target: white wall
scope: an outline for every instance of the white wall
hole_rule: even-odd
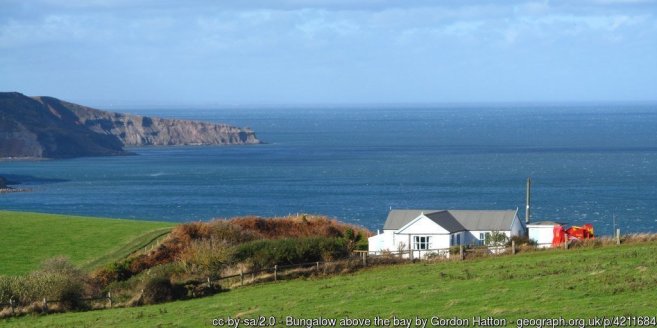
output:
[[[553,233],[554,225],[532,225],[528,225],[529,239],[533,239],[538,243],[538,247],[550,247],[553,239]]]
[[[428,233],[433,234],[448,234],[449,232],[436,223],[430,219],[423,215],[422,215],[403,227],[397,232],[400,234],[424,234]]]
[[[509,237],[514,236],[524,236],[525,234],[525,227],[524,222],[523,222],[519,219],[517,215],[516,215],[514,219],[511,227],[511,231]]]

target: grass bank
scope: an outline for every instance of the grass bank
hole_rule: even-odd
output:
[[[528,252],[512,256],[491,257],[471,260],[430,263],[424,262],[366,269],[356,273],[323,278],[314,278],[268,283],[240,288],[205,298],[140,307],[6,319],[3,323],[11,327],[210,327],[214,318],[276,316],[279,323],[288,315],[298,318],[315,318],[320,316],[332,318],[417,317],[428,318],[432,316],[470,318],[474,316],[488,316],[507,319],[510,326],[517,318],[543,318],[563,316],[567,318],[590,318],[596,316],[610,316],[657,315],[654,300],[657,290],[657,242],[642,243],[614,246]]]
[[[16,275],[26,273],[36,268],[43,260],[62,255],[69,257],[73,262],[87,268],[98,266],[117,260],[147,245],[169,231],[173,225],[172,223],[98,218],[23,212],[0,211],[0,274],[7,275]]]

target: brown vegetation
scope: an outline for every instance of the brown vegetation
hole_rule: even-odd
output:
[[[95,272],[94,277],[101,286],[107,286],[110,282],[125,280],[150,268],[165,264],[177,262],[189,267],[190,272],[199,269],[216,272],[224,265],[230,255],[225,252],[231,247],[256,240],[266,240],[319,237],[330,238],[345,238],[347,243],[347,252],[362,245],[371,234],[367,229],[328,218],[324,216],[303,215],[286,217],[266,218],[252,216],[229,219],[217,219],[207,222],[195,222],[182,224],[175,227],[167,238],[153,250],[147,253],[138,255]]]

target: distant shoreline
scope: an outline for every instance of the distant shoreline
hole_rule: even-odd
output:
[[[4,162],[23,161],[33,161],[50,160],[50,158],[36,157],[0,157],[0,162]]]
[[[23,188],[3,188],[1,189],[0,190],[0,194],[10,193],[23,192],[29,192],[33,191],[31,189]]]

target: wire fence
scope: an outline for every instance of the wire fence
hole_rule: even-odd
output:
[[[510,245],[489,246],[467,245],[454,246],[449,248],[423,249],[400,249],[396,251],[367,251],[355,250],[349,258],[333,261],[320,261],[280,265],[276,265],[272,267],[252,270],[212,278],[208,277],[204,280],[196,280],[192,282],[198,285],[205,284],[209,287],[222,287],[221,282],[233,280],[231,287],[269,281],[277,281],[293,272],[300,274],[327,274],[327,267],[343,264],[353,268],[381,264],[387,264],[428,259],[464,260],[468,258],[476,258],[484,256],[493,256],[506,254],[515,255],[519,249],[513,240]],[[0,301],[0,312],[10,307],[12,314],[16,313],[20,308],[39,303],[42,313],[48,313],[50,304],[67,302],[64,300],[54,300],[43,297],[40,302],[30,302],[24,305],[12,296],[7,302]],[[110,291],[109,293],[93,297],[83,298],[78,300],[90,303],[101,303],[102,308],[112,308],[116,302]],[[557,248],[550,243],[543,243],[523,247],[532,249]],[[560,248],[569,249],[570,242],[566,240]],[[618,244],[621,244],[620,233],[614,237]],[[144,289],[141,293],[139,297],[143,297]]]
[[[275,265],[271,267],[247,271],[216,277],[208,277],[204,280],[200,280],[186,281],[198,285],[205,285],[210,288],[214,288],[218,287],[222,290],[222,285],[225,281],[231,287],[268,281],[277,281],[293,272],[303,274],[322,274],[327,273],[327,267],[333,265],[348,264],[354,265],[354,260],[357,256],[353,255],[348,258],[334,261],[320,261],[279,265]],[[51,299],[44,297],[39,301],[32,300],[25,302],[21,302],[15,297],[11,297],[8,301],[0,302],[0,312],[6,309],[10,309],[12,315],[18,313],[23,308],[37,305],[42,313],[48,313],[50,309],[49,304],[61,304],[69,300]],[[86,302],[90,305],[95,305],[101,308],[112,308],[117,303],[111,292],[101,295],[78,299],[78,301]],[[367,266],[367,251],[362,252],[355,252],[358,256],[358,266]],[[141,289],[141,294],[137,297],[142,298],[145,290]],[[300,268],[305,271],[299,272]]]

